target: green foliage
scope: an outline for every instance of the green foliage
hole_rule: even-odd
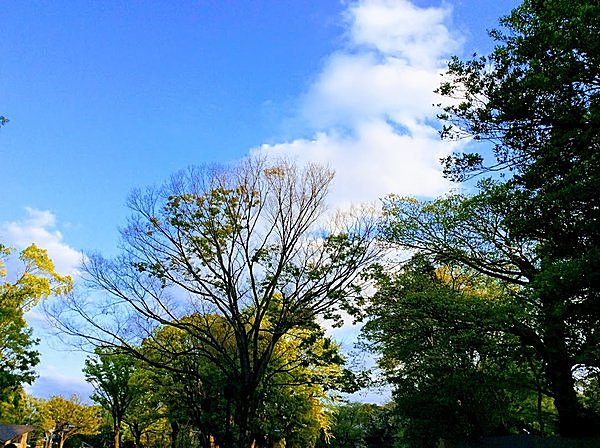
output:
[[[502,267],[479,244],[474,252],[483,258],[469,260],[471,238],[450,240],[435,232],[429,251],[470,266],[489,275],[509,274],[503,280],[523,286],[521,301],[532,323],[529,334],[513,330],[523,344],[533,347],[544,364],[544,374],[559,414],[561,435],[580,435],[588,428],[597,427],[598,417],[578,401],[573,372],[576,368],[585,376],[599,365],[597,328],[600,323],[597,303],[600,295],[600,196],[596,193],[600,180],[600,102],[600,46],[597,38],[600,28],[600,4],[586,0],[527,0],[501,21],[503,28],[490,33],[497,45],[491,55],[467,61],[453,59],[439,93],[458,100],[445,109],[440,118],[447,120],[441,135],[449,139],[471,136],[476,140],[489,140],[494,145],[491,160],[483,154],[456,154],[444,160],[446,176],[460,181],[482,173],[501,172],[501,186],[485,180],[475,198],[497,208],[490,216],[497,217],[500,234],[490,233],[493,228],[479,229],[477,217],[458,217],[464,228],[471,226],[477,235],[486,235],[490,248],[500,254],[507,254],[505,241],[519,242],[525,246],[530,265],[523,264],[519,245],[514,252],[517,260]],[[472,198],[458,201],[467,204]]]
[[[593,310],[595,291],[588,286],[582,290],[575,290],[573,284],[584,284],[596,274],[587,266],[580,266],[578,271],[570,270],[571,261],[548,259],[539,243],[512,231],[510,221],[507,217],[516,199],[509,185],[489,182],[480,182],[480,193],[470,197],[454,195],[432,201],[419,202],[409,199],[391,197],[386,204],[387,221],[382,234],[392,243],[418,251],[438,264],[470,270],[481,278],[479,286],[470,287],[499,298],[476,307],[470,305],[469,312],[476,312],[473,316],[475,327],[487,328],[491,324],[491,329],[513,339],[523,350],[530,352],[529,358],[542,368],[544,381],[538,388],[553,398],[562,421],[561,432],[577,431],[583,423],[577,423],[591,418],[577,400],[573,370],[578,365],[586,365],[582,372],[595,367],[598,361],[596,335],[598,316]],[[438,313],[451,315],[457,310],[452,300],[445,298],[440,303]],[[382,286],[387,287],[389,282],[384,279]],[[460,322],[461,314],[455,318]]]
[[[4,390],[3,398],[0,404],[0,424],[19,424],[36,425],[38,418],[35,400],[25,393],[25,391],[21,388],[14,390]]]
[[[258,391],[261,401],[250,421],[253,439],[260,446],[285,442],[286,446],[297,447],[308,447],[313,445],[322,433],[328,433],[330,420],[327,404],[331,395],[330,390],[342,388],[349,374],[341,367],[344,361],[339,352],[339,347],[323,336],[322,330],[317,325],[313,328],[297,329],[281,338],[276,346]],[[146,368],[153,379],[151,383],[154,397],[159,405],[155,405],[169,421],[177,426],[180,436],[187,434],[192,427],[203,446],[209,446],[209,439],[225,445],[231,444],[239,430],[238,421],[238,404],[236,400],[236,370],[239,364],[225,365],[217,359],[209,361],[207,356],[197,356],[198,352],[207,350],[201,341],[190,337],[188,333],[171,327],[164,327],[144,343],[147,357],[153,363],[163,366],[168,365],[170,370]],[[230,327],[224,318],[213,315],[206,316],[194,315],[182,320],[191,325],[203,321],[210,321],[215,335],[229,351],[235,352],[235,341]]]
[[[542,1],[526,0],[509,15],[501,19],[502,30],[492,30],[491,36],[498,44],[490,56],[464,61],[454,58],[450,64],[447,79],[440,87],[440,94],[458,99],[458,104],[447,107],[443,118],[449,122],[442,135],[452,138],[470,135],[478,139],[490,139],[494,144],[495,165],[487,165],[489,169],[512,168],[516,176],[516,182],[524,184],[529,190],[536,190],[529,183],[566,184],[566,180],[555,176],[560,172],[569,172],[582,162],[594,160],[598,142],[598,87],[600,47],[596,38],[600,23],[599,5],[586,0],[548,0]],[[446,160],[447,174],[461,179],[482,170],[484,158],[474,153],[461,158],[459,154]],[[594,168],[584,163],[580,168],[594,175]],[[543,175],[534,180],[536,173]]]
[[[0,244],[0,403],[18,399],[19,395],[19,387],[24,383],[31,383],[35,377],[34,367],[39,361],[39,353],[33,348],[37,341],[32,338],[32,332],[27,326],[24,316],[24,312],[28,311],[40,301],[51,295],[64,295],[72,289],[72,281],[70,277],[60,275],[56,273],[52,262],[49,258],[46,251],[32,244],[21,252],[18,257],[22,270],[14,277],[9,280],[5,260],[16,264],[17,260],[9,259],[14,250]]]
[[[396,446],[396,437],[398,429],[393,403],[382,406],[364,403],[350,402],[336,405],[333,410],[333,423],[331,429],[331,435],[329,440],[320,442],[317,447],[345,448],[350,447],[373,448],[391,448]]]
[[[82,404],[78,396],[74,395],[70,399],[66,399],[60,396],[54,396],[47,400],[39,400],[37,405],[40,417],[39,427],[44,430],[47,440],[51,440],[54,435],[58,436],[59,444],[59,448],[63,447],[65,441],[76,434],[87,435],[98,434],[101,424],[100,411],[99,407]]]
[[[597,370],[579,382],[578,386],[582,396],[582,400],[586,407],[590,409],[594,412],[600,415],[600,378]]]
[[[259,428],[257,439],[285,441],[285,447],[313,447],[320,436],[329,437],[331,422],[330,405],[337,391],[352,387],[352,375],[343,368],[345,360],[341,355],[339,346],[324,336],[323,330],[316,325],[312,328],[297,329],[282,338],[276,347],[272,362],[269,368],[268,379],[261,387],[261,395],[265,397],[261,405],[254,425]]]
[[[87,357],[83,371],[87,381],[93,385],[94,393],[91,398],[110,414],[112,419],[114,442],[115,448],[119,448],[120,442],[120,434],[124,417],[130,407],[142,394],[141,385],[136,384],[135,377],[136,360],[128,354],[113,348],[100,346],[95,349],[95,357]]]
[[[398,273],[375,267],[373,275],[377,283],[377,290],[366,311],[368,319],[363,329],[366,345],[380,354],[379,365],[394,388],[394,403],[403,427],[402,440],[410,442],[411,446],[428,446],[440,438],[477,438],[484,435],[509,433],[527,428],[532,432],[544,426],[547,432],[549,416],[538,414],[535,399],[545,385],[539,378],[540,362],[534,351],[522,344],[519,338],[508,330],[526,322],[511,290],[504,283],[459,265],[435,265],[422,255],[418,255]]]
[[[131,403],[123,419],[125,426],[123,433],[126,440],[132,441],[135,448],[141,448],[147,446],[167,445],[170,433],[167,429],[168,423],[166,416],[166,410],[165,397],[178,396],[179,390],[176,386],[170,388],[169,375],[163,373],[159,374],[139,365],[135,375],[135,381],[137,385],[142,386],[144,393]]]

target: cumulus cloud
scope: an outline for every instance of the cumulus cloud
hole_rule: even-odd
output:
[[[449,6],[420,8],[405,0],[362,0],[350,4],[345,14],[346,28],[346,46],[327,58],[322,69],[301,99],[298,114],[314,133],[312,138],[259,146],[253,152],[282,157],[290,157],[301,162],[316,162],[328,165],[336,170],[336,181],[331,199],[336,203],[372,201],[389,193],[423,196],[435,196],[451,187],[442,176],[438,158],[456,149],[455,144],[440,141],[436,128],[434,103],[441,101],[433,92],[438,85],[448,57],[460,47],[461,39],[453,34],[447,25],[451,12]]]
[[[354,45],[363,45],[387,55],[392,55],[407,62],[411,66],[437,67],[442,59],[450,52],[457,50],[461,40],[453,35],[445,24],[452,11],[449,5],[437,7],[420,8],[406,0],[363,0],[355,3],[349,7],[347,15],[351,24],[350,33]]]
[[[64,242],[62,233],[57,228],[56,217],[52,212],[45,210],[40,210],[29,207],[25,207],[27,217],[21,220],[6,222],[0,224],[0,240],[6,245],[22,249],[34,243],[39,247],[47,250],[50,257],[54,262],[57,272],[62,274],[77,275],[77,269],[82,260],[82,253],[76,250]]]
[[[40,345],[36,347],[41,352],[41,362],[36,369],[40,376],[32,385],[27,387],[28,392],[38,397],[48,397],[52,395],[60,395],[69,396],[75,392],[85,398],[91,393],[91,386],[85,382],[81,369],[83,362],[83,354],[71,352],[57,352],[51,345],[55,340],[45,315],[40,306],[26,312],[26,319],[34,331],[34,336],[41,339]],[[65,242],[58,226],[55,214],[51,211],[25,207],[26,216],[22,219],[8,222],[0,223],[0,240],[4,245],[21,250],[34,243],[39,247],[45,249],[54,263],[57,272],[74,276],[79,275],[78,268],[82,260],[83,255]],[[14,260],[8,260],[9,277],[17,274],[21,266]]]

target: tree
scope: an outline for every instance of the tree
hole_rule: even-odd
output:
[[[36,425],[38,415],[35,403],[35,399],[27,394],[22,387],[12,391],[4,391],[2,402],[0,402],[0,423],[5,424],[15,424]]]
[[[350,220],[339,217],[329,220],[329,230],[323,221],[324,203],[333,172],[313,164],[300,168],[286,162],[270,163],[265,159],[249,158],[233,168],[193,169],[177,176],[162,188],[133,193],[128,203],[135,213],[122,233],[125,249],[122,256],[112,261],[96,256],[90,257],[84,268],[92,285],[112,297],[99,313],[83,307],[81,301],[73,300],[56,320],[65,332],[105,342],[112,338],[142,358],[143,354],[132,343],[151,336],[158,324],[176,328],[202,342],[196,355],[214,363],[231,375],[232,397],[236,404],[235,422],[239,432],[235,447],[251,446],[250,421],[261,403],[260,392],[276,347],[281,339],[295,329],[307,325],[319,314],[334,317],[336,306],[359,293],[357,284],[361,270],[377,256],[371,238],[375,228],[374,221],[363,214]],[[234,344],[234,351],[228,349],[213,328],[215,322],[210,315],[220,315],[227,323],[227,333]],[[193,323],[180,319],[194,312],[205,318]],[[70,320],[69,311],[79,315],[78,321]],[[81,329],[82,318],[90,327]]]
[[[252,437],[256,447],[268,447],[283,440],[288,447],[312,447],[322,431],[328,433],[330,417],[326,407],[334,390],[352,388],[351,374],[342,368],[344,360],[339,353],[339,347],[324,335],[316,323],[312,328],[295,329],[281,339],[275,348],[271,362],[267,369],[267,380],[262,383],[260,392],[261,402],[251,419]],[[164,327],[144,343],[148,358],[156,362],[159,357],[161,364],[178,365],[177,372],[168,373],[161,369],[149,369],[157,378],[153,387],[156,402],[173,427],[173,443],[180,436],[184,436],[187,430],[194,429],[202,446],[211,447],[211,440],[220,445],[231,446],[233,436],[239,429],[234,418],[238,404],[232,397],[233,381],[235,377],[221,366],[196,355],[202,342],[190,337],[187,333],[172,327]],[[213,331],[219,333],[225,347],[230,351],[235,352],[235,343],[226,320],[219,316],[207,316],[213,320]],[[193,315],[184,319],[191,321],[196,321],[207,317]]]
[[[546,267],[536,242],[511,232],[504,218],[511,202],[506,200],[506,185],[482,183],[481,193],[470,197],[455,194],[432,201],[421,201],[391,197],[385,207],[389,220],[384,231],[387,239],[395,244],[414,250],[438,263],[461,266],[485,277],[487,282],[500,281],[502,302],[480,303],[487,314],[473,315],[472,329],[489,329],[517,339],[522,348],[531,351],[531,360],[542,365],[548,393],[554,400],[559,415],[560,433],[573,435],[583,430],[580,426],[571,426],[588,418],[578,402],[573,375],[573,368],[583,365],[594,366],[597,359],[597,346],[594,342],[597,316],[590,315],[580,322],[572,312],[572,307],[578,307],[582,300],[588,300],[587,295],[573,296],[558,288],[551,269]],[[448,314],[452,315],[454,302],[442,303]],[[494,308],[504,302],[508,308],[499,307],[500,313],[494,314]],[[495,322],[490,316],[500,316]]]
[[[52,438],[57,434],[59,441],[59,448],[63,448],[64,442],[69,438],[77,434],[86,435],[98,434],[101,425],[100,410],[98,407],[85,405],[81,403],[78,397],[75,395],[68,399],[58,396],[54,396],[47,400],[40,400],[38,406],[40,417],[40,426],[44,430],[46,437],[46,447],[51,447]]]
[[[134,377],[135,386],[140,387],[142,394],[131,403],[123,419],[135,448],[160,445],[165,447],[168,443],[163,442],[167,437],[168,420],[166,416],[168,412],[166,408],[165,398],[172,400],[180,399],[179,404],[180,408],[186,408],[185,397],[179,395],[180,389],[178,384],[172,384],[170,376],[168,371],[149,368],[138,362]]]
[[[454,154],[444,160],[446,175],[458,181],[484,173],[501,172],[503,185],[483,188],[478,197],[485,196],[496,203],[499,212],[496,216],[504,234],[528,244],[534,262],[518,279],[537,308],[537,348],[546,365],[545,371],[560,418],[560,432],[564,435],[576,435],[589,426],[575,391],[574,370],[584,371],[598,365],[597,338],[600,259],[600,199],[598,195],[600,151],[600,47],[597,37],[600,26],[600,5],[586,0],[527,0],[501,21],[505,30],[490,33],[498,44],[491,55],[464,62],[454,58],[439,93],[456,100],[440,115],[447,122],[441,134],[448,138],[470,137],[493,142],[492,160],[479,153]],[[480,270],[486,270],[489,257],[472,262]],[[443,250],[447,255],[452,247],[461,252],[466,247],[449,245]],[[486,237],[491,245],[496,241],[492,233]]]
[[[334,407],[333,421],[331,429],[331,436],[328,442],[323,441],[316,446],[321,447],[342,448],[353,447],[376,448],[389,448],[397,446],[394,442],[398,428],[393,416],[393,405],[388,404],[381,406],[373,404],[353,402],[341,403]]]
[[[419,254],[398,271],[380,268],[374,270],[377,291],[364,312],[369,317],[362,331],[368,341],[367,346],[380,354],[379,365],[394,388],[394,402],[397,414],[403,423],[403,438],[416,446],[432,445],[439,439],[477,438],[486,435],[501,435],[526,429],[530,432],[549,433],[551,417],[547,415],[543,406],[547,385],[540,376],[541,362],[532,349],[522,344],[518,337],[506,328],[525,326],[530,318],[524,311],[510,285],[459,265],[436,265],[429,257]]]
[[[37,342],[32,336],[32,331],[28,328],[23,314],[41,301],[52,295],[63,296],[72,289],[72,281],[70,277],[57,274],[52,263],[45,250],[39,248],[33,244],[19,253],[19,261],[22,266],[20,273],[16,268],[10,279],[5,264],[5,260],[12,265],[16,265],[18,261],[10,258],[13,250],[0,244],[0,401],[4,401],[8,395],[20,396],[15,394],[23,383],[31,383],[35,377],[34,367],[39,361],[39,354],[33,347]]]
[[[129,355],[111,347],[98,346],[95,351],[95,356],[86,358],[84,370],[86,380],[94,386],[94,393],[91,398],[110,413],[113,425],[114,443],[115,448],[119,448],[120,444],[122,423],[125,415],[130,407],[142,394],[139,385],[135,384],[134,374],[137,360]]]
[[[321,435],[329,439],[332,416],[330,407],[334,399],[338,397],[337,391],[355,392],[356,388],[355,379],[351,373],[343,368],[345,360],[340,354],[340,347],[324,335],[323,330],[315,323],[312,327],[295,329],[281,339],[275,349],[272,362],[268,369],[268,381],[264,382],[261,395],[264,397],[253,424],[255,431],[255,439],[259,442],[258,446],[270,447],[276,442],[280,443],[284,442],[286,447],[313,447]]]

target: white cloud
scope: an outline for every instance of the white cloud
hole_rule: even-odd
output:
[[[382,120],[374,120],[370,122],[363,122],[356,126],[352,136],[338,134],[334,131],[318,133],[313,140],[296,140],[292,142],[274,145],[264,145],[256,150],[275,156],[291,157],[299,161],[310,161],[332,166],[337,172],[330,198],[333,203],[344,204],[351,202],[369,202],[392,192],[410,195],[422,195],[433,196],[447,189],[449,184],[441,178],[438,160],[447,150],[447,146],[438,140],[432,129],[422,126],[414,126],[415,134],[405,135],[395,131],[394,126]]]
[[[340,126],[352,126],[361,121],[376,118],[383,119],[388,118],[399,123],[425,120],[432,116],[432,103],[438,99],[432,92],[439,82],[439,70],[412,65],[401,59],[387,55],[383,60],[372,52],[357,54],[336,54],[331,57],[318,80],[312,85],[303,102],[302,116],[312,125],[317,127]]]
[[[50,345],[53,341],[60,345],[52,334],[52,330],[42,309],[38,306],[25,314],[27,320],[34,332],[34,336],[41,339],[41,344],[35,348],[41,352],[41,362],[36,369],[40,376],[32,385],[27,387],[28,392],[38,397],[49,397],[53,395],[62,395],[67,397],[76,393],[87,399],[91,391],[91,386],[85,382],[81,369],[83,362],[83,354],[74,352],[59,352]],[[0,223],[0,242],[7,246],[21,250],[34,243],[39,247],[47,250],[49,257],[53,260],[57,273],[75,276],[79,275],[78,269],[83,257],[82,253],[76,250],[64,242],[63,235],[57,228],[57,220],[55,214],[47,210],[41,210],[25,207],[26,216],[22,219],[8,222]],[[8,260],[7,267],[9,271],[9,278],[14,277],[23,267],[13,258]]]
[[[370,48],[375,51],[394,56],[405,60],[410,66],[438,67],[441,59],[450,52],[456,51],[460,43],[459,39],[451,33],[445,23],[452,11],[448,5],[440,7],[419,8],[407,0],[362,0],[351,5],[348,10],[348,17],[351,24],[350,35],[354,44],[358,46],[362,45]]]
[[[261,146],[252,151],[276,156],[291,157],[301,162],[311,161],[329,165],[336,170],[336,179],[331,198],[334,203],[373,201],[389,193],[433,196],[448,190],[450,185],[442,176],[438,158],[456,149],[456,145],[441,141],[433,124],[436,112],[432,104],[441,101],[433,92],[438,85],[448,57],[460,47],[460,39],[453,35],[446,24],[451,13],[450,7],[420,8],[405,0],[363,0],[352,3],[346,11],[347,31],[347,45],[327,59],[323,68],[300,101],[299,117],[315,132],[312,138]]]
[[[22,249],[34,243],[39,247],[47,250],[50,257],[54,263],[57,271],[61,274],[77,275],[79,266],[82,260],[82,253],[71,247],[63,241],[63,235],[56,227],[56,216],[51,212],[46,210],[42,210],[26,207],[27,217],[22,220],[0,223],[0,239],[4,245],[11,246]]]

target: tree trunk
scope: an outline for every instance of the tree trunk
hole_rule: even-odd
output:
[[[251,448],[249,429],[249,424],[250,408],[243,398],[238,404],[238,408],[236,414],[235,424],[237,428],[237,448]]]
[[[170,421],[171,429],[171,448],[176,448],[177,446],[177,440],[179,433],[179,425],[177,422],[173,421],[171,423]]]
[[[44,441],[43,448],[52,448],[52,438],[53,434],[50,432],[45,432],[45,437]]]
[[[551,358],[548,363],[548,370],[551,387],[554,397],[554,403],[558,413],[559,421],[559,432],[561,436],[568,437],[575,437],[585,435],[586,431],[586,426],[583,415],[582,408],[577,399],[571,368],[572,366],[568,359],[555,352],[551,354]]]
[[[120,426],[118,423],[114,428],[114,448],[120,448]]]
[[[578,401],[572,371],[574,363],[569,355],[566,344],[566,338],[565,323],[557,310],[561,303],[546,303],[544,307],[545,318],[544,323],[544,340],[546,347],[547,376],[553,396],[559,419],[559,434],[564,437],[577,437],[585,435],[588,431],[582,407]]]
[[[134,437],[134,440],[135,448],[142,448],[141,438],[142,434],[140,430],[139,429],[139,424],[136,423],[135,426],[135,430],[132,430],[132,433]]]
[[[239,391],[239,396],[236,403],[235,424],[237,431],[237,435],[236,448],[252,448],[254,443],[250,426],[251,422],[251,416],[256,410],[256,388],[252,383],[252,381],[247,381],[246,384],[242,384]]]

